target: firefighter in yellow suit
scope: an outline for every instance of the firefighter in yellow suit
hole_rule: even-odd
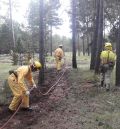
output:
[[[61,45],[58,46],[60,47],[56,49],[54,53],[55,61],[56,59],[56,68],[59,72],[60,69],[61,71],[62,63],[61,61],[64,55],[64,53],[62,49],[63,46]]]
[[[12,101],[10,105],[9,106],[9,111],[14,112],[17,108],[21,102],[22,99],[22,101],[21,108],[25,110],[33,110],[29,108],[29,95],[30,93],[24,81],[27,80],[30,84],[32,86],[35,88],[36,88],[36,85],[34,81],[32,76],[32,72],[34,72],[38,70],[40,70],[41,66],[41,63],[38,61],[34,61],[31,65],[27,66],[29,65],[25,66],[21,66],[16,70],[11,72],[8,78],[8,82],[9,86],[12,91],[14,96]]]
[[[101,66],[100,64],[101,68],[101,86],[105,86],[106,87],[106,91],[109,91],[110,90],[110,86],[111,74],[114,67],[116,58],[116,54],[112,51],[112,44],[107,42],[106,44],[105,42],[105,50],[101,52],[100,58],[101,60]]]

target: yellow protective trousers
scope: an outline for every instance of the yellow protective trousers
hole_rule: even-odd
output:
[[[56,57],[55,61],[56,59],[56,68],[57,70],[61,70],[62,64],[61,58],[60,60],[59,57]]]
[[[101,73],[100,76],[100,81],[103,81],[105,83],[103,85],[107,88],[105,89],[109,89],[111,86],[111,79],[112,71],[113,70],[109,69],[104,73]]]
[[[10,105],[9,104],[9,109],[14,111],[14,109],[15,111],[21,102],[22,102],[21,106],[27,108],[25,107],[29,107],[29,96],[27,96],[25,95],[25,91],[23,92],[22,88],[20,86],[17,81],[17,79],[14,74],[11,74],[8,78],[8,83],[10,87],[10,88],[12,91],[14,96],[12,101]]]

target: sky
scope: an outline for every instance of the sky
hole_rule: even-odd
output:
[[[71,33],[69,32],[71,32],[70,25],[70,18],[67,13],[68,9],[69,11],[70,5],[70,0],[60,0],[61,6],[61,8],[59,10],[59,17],[62,18],[63,22],[63,25],[59,27],[61,29],[56,29],[55,28],[54,33],[56,33],[62,36],[71,37]]]
[[[20,23],[25,23],[25,17],[24,19],[26,11],[26,10],[28,7],[30,0],[10,0],[12,1],[16,1],[17,2],[19,6],[16,8],[12,8],[12,10],[13,16],[12,16],[14,20],[19,22]],[[5,6],[5,3],[8,4],[9,0],[0,0],[4,2],[4,4],[0,6],[0,15],[2,15],[3,16],[7,14],[8,9],[8,5]],[[3,2],[0,3],[1,5],[2,3]]]
[[[53,28],[53,34],[57,34],[61,36],[71,37],[71,35],[70,30],[71,32],[69,25],[70,27],[69,17],[66,11],[68,11],[70,7],[70,0],[60,0],[61,6],[61,7],[58,12],[59,13],[59,17],[62,18],[63,22],[63,25],[59,26],[59,29],[57,29]],[[27,10],[30,2],[30,0],[16,0],[18,3],[19,6],[16,11],[16,9],[13,10],[13,19],[19,22],[20,23],[28,24],[27,23],[27,22],[25,18],[26,12],[26,8]],[[3,10],[3,13],[5,13],[5,8],[1,9]],[[9,0],[4,0],[7,1]]]
[[[26,11],[27,11],[29,6],[30,0],[15,0],[18,1],[19,6],[17,11],[15,10],[13,10],[13,19],[14,19],[21,23],[27,24],[26,17]]]

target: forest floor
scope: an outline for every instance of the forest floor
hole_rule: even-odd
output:
[[[58,83],[50,92],[50,93],[45,96],[40,95],[40,91],[45,93],[57,80],[59,77],[57,72],[54,68],[50,68],[45,71],[45,82],[44,86],[40,87],[39,87],[31,92],[30,99],[30,104],[31,106],[34,110],[31,112],[27,112],[19,111],[8,124],[4,129],[120,129],[120,95],[120,90],[118,89],[113,88],[110,92],[106,92],[104,88],[102,89],[100,88],[94,78],[94,74],[91,70],[90,72],[88,67],[83,68],[73,69],[67,66],[67,68],[64,74],[61,79]],[[11,115],[6,114],[2,114],[2,106],[1,110],[0,119],[0,127],[9,119]],[[62,75],[63,71],[62,71],[58,73]],[[84,65],[85,66],[84,62],[80,62]],[[4,106],[5,107],[8,105]]]

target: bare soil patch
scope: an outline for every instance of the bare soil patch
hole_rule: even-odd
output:
[[[45,74],[46,74],[45,84],[41,87],[32,91],[30,98],[31,102],[31,107],[35,110],[32,112],[27,112],[19,111],[16,115],[9,123],[6,127],[5,129],[119,129],[120,127],[120,118],[119,120],[120,114],[120,101],[119,90],[114,91],[106,92],[98,87],[96,85],[92,78],[92,74],[90,74],[90,78],[88,78],[88,74],[86,70],[77,70],[67,69],[67,70],[62,78],[56,86],[48,95],[44,96],[40,95],[40,91],[45,92],[55,83],[58,78],[58,74],[55,69],[47,69]],[[6,118],[3,114],[0,122],[0,126],[1,126],[7,121],[10,116],[6,114]],[[62,75],[62,72],[58,73]]]

